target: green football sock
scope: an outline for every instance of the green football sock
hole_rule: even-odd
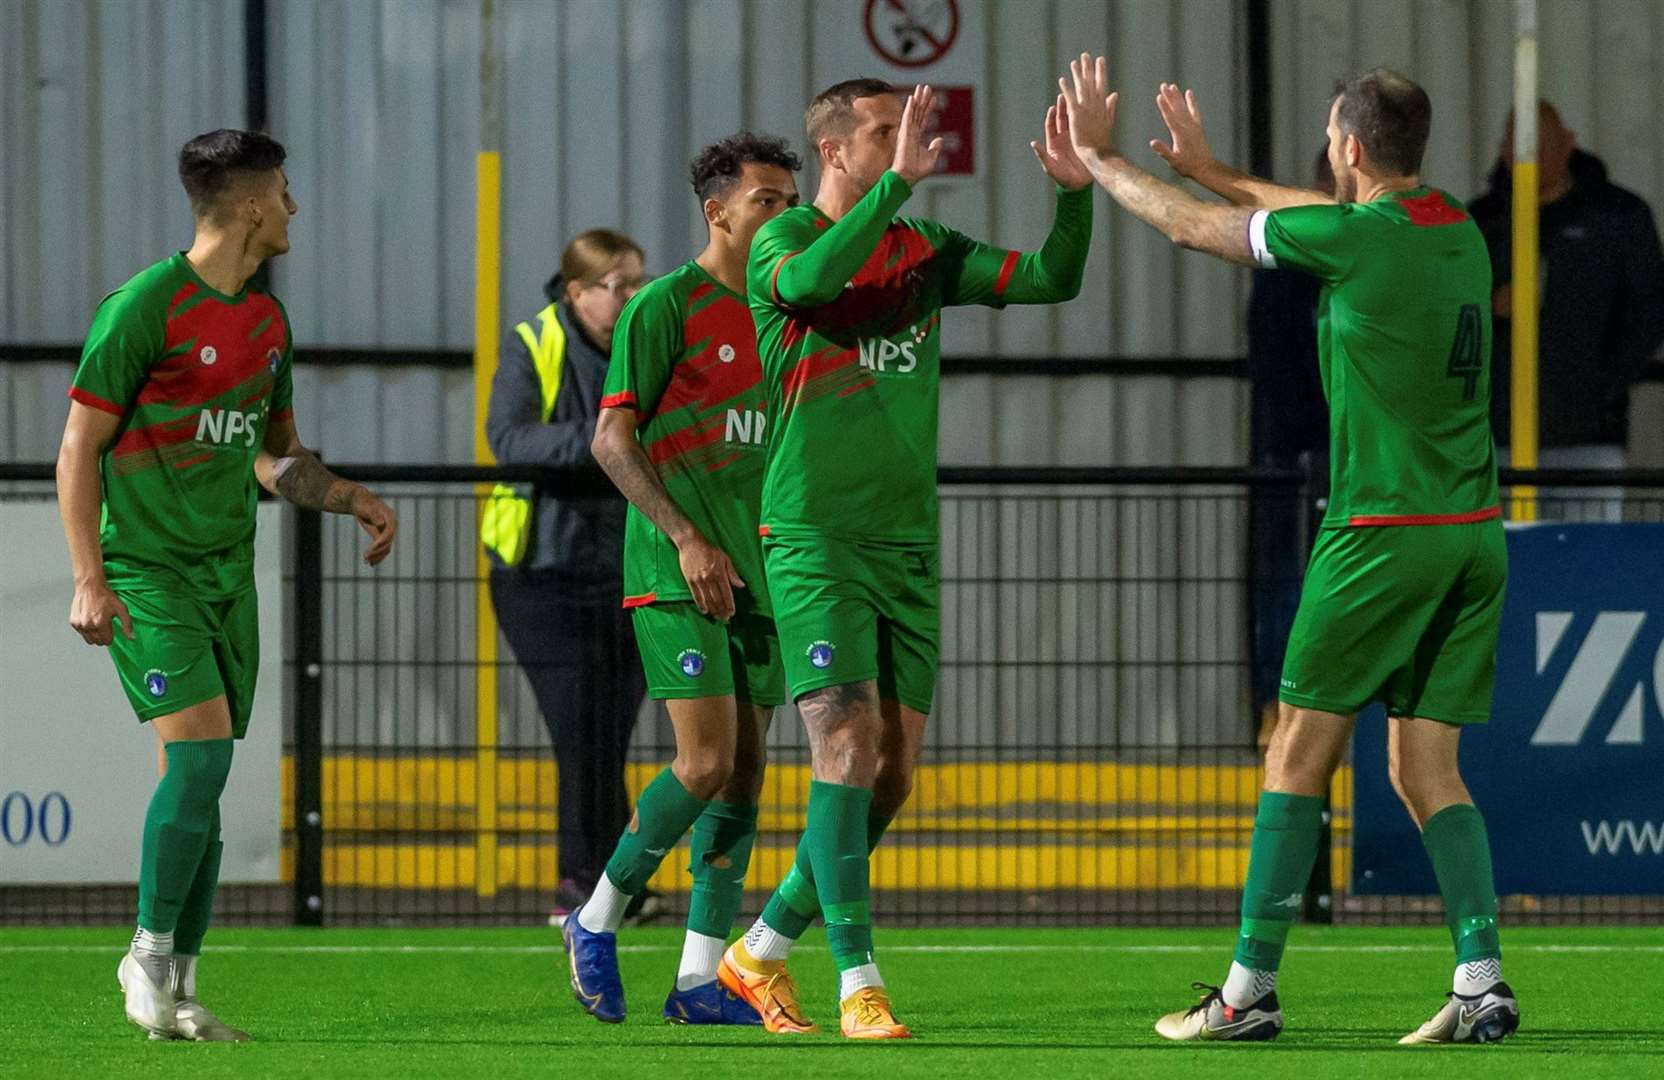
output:
[[[782,936],[797,939],[803,935],[819,913],[819,902],[815,892],[812,868],[809,864],[808,849],[800,840],[794,862],[776,890],[770,897],[762,913],[764,923]],[[868,852],[874,850],[894,817],[869,813],[867,828]]]
[[[732,927],[742,901],[745,880],[756,835],[758,808],[755,803],[738,804],[711,800],[693,825],[690,869],[694,880],[686,926],[690,931],[711,937],[725,939]]]
[[[668,766],[656,776],[639,797],[632,819],[606,866],[606,874],[618,891],[627,896],[635,896],[641,892],[670,849],[678,843],[705,809],[706,803],[689,792]]]
[[[1234,960],[1243,967],[1255,971],[1276,972],[1290,927],[1301,912],[1303,894],[1310,879],[1322,830],[1322,798],[1262,791],[1253,830],[1248,871],[1241,906],[1241,925]]]
[[[179,916],[175,931],[175,954],[199,955],[203,939],[210,924],[218,882],[224,844],[220,839],[220,811],[216,805],[211,821],[208,843]]]
[[[870,916],[866,825],[872,790],[819,781],[811,781],[806,836],[818,899],[825,919],[828,943],[839,972],[871,962],[872,942]]]
[[[205,740],[176,740],[165,745],[167,769],[154,791],[144,821],[139,884],[139,925],[152,933],[174,933],[210,841],[210,826],[217,818],[217,807],[231,766],[233,742],[232,738]]]
[[[1487,830],[1481,813],[1472,804],[1456,804],[1444,808],[1427,820],[1422,829],[1422,840],[1431,859],[1445,907],[1446,919],[1454,944],[1457,964],[1501,957],[1497,919],[1498,909]]]

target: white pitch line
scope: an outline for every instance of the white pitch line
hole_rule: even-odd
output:
[[[1229,952],[1229,942],[1219,945],[1157,945],[1085,943],[1079,945],[1027,944],[890,945],[880,949],[885,953],[956,954],[1094,953],[1117,954],[1204,954]],[[209,945],[208,952],[218,954],[245,953],[268,954],[464,954],[551,955],[563,952],[561,946],[471,945]],[[1561,954],[1664,953],[1664,945],[1554,944],[1508,945],[1508,952]],[[1295,953],[1447,953],[1449,946],[1431,944],[1366,944],[1362,945],[1291,945],[1288,951]],[[117,945],[61,944],[0,944],[0,954],[43,953],[87,953],[119,955],[126,947]],[[680,950],[680,945],[625,944],[618,947],[619,953],[660,953]],[[809,945],[809,951],[825,951],[825,946]]]

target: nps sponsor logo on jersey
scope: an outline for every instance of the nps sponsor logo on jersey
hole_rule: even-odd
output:
[[[703,673],[705,666],[705,657],[702,651],[690,648],[682,650],[678,655],[678,664],[684,675],[691,679],[696,679]]]
[[[765,441],[766,416],[759,410],[728,409],[726,415],[724,437],[724,442],[755,446],[763,446]]]
[[[828,669],[835,660],[835,648],[831,642],[823,640],[817,640],[811,644],[807,650],[807,658],[812,665],[819,669]]]
[[[1539,611],[1535,613],[1536,635],[1536,672],[1540,677],[1553,668],[1564,672],[1531,737],[1531,746],[1575,746],[1583,742],[1591,729],[1604,731],[1603,742],[1608,745],[1637,745],[1643,743],[1650,696],[1664,714],[1664,629],[1644,611],[1599,611],[1591,620],[1571,611]],[[1569,643],[1562,644],[1576,621],[1583,636],[1573,651]],[[1570,651],[1569,665],[1562,668]]]
[[[252,449],[258,436],[258,422],[262,413],[210,408],[201,410],[195,438],[197,442],[218,445],[234,445],[241,439],[245,447]]]
[[[928,336],[928,330],[922,330],[915,325],[908,328],[908,339],[899,342],[884,338],[861,339],[858,344],[861,367],[876,372],[907,374],[916,369],[918,363],[916,349]]]

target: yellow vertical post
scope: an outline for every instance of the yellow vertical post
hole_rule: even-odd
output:
[[[1538,377],[1538,269],[1539,265],[1538,108],[1535,0],[1518,0],[1514,98],[1514,157],[1512,179],[1511,376],[1511,466],[1520,469],[1538,468],[1539,416]],[[1521,486],[1514,489],[1512,515],[1515,520],[1537,520],[1537,487]]]
[[[493,0],[481,0],[481,145],[476,164],[476,249],[474,367],[474,461],[485,466],[495,463],[485,433],[485,422],[491,384],[498,364],[498,328],[500,320],[501,162],[498,137],[495,86],[497,77]],[[482,546],[476,543],[476,693],[475,782],[476,818],[475,887],[479,896],[494,896],[498,886],[498,649],[498,630],[488,588],[489,563]],[[476,488],[476,537],[492,485],[482,484]]]

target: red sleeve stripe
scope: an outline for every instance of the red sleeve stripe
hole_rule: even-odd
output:
[[[292,407],[272,411],[269,419],[274,422],[279,422],[291,420],[293,416],[293,410]]]
[[[70,399],[87,406],[119,417],[124,415],[125,411],[122,407],[95,395],[79,387],[72,387],[68,393]]]
[[[639,411],[636,396],[633,392],[627,390],[602,397],[599,406],[602,410],[610,408],[627,406],[634,410]]]
[[[622,608],[629,609],[645,606],[656,602],[656,592],[634,596],[625,597],[622,604]]]
[[[994,295],[1002,298],[1016,267],[1019,256],[1018,252],[1014,250],[1007,252],[994,286]]]
[[[786,262],[795,257],[802,252],[793,252],[784,256],[779,260],[771,277],[771,294],[775,303],[782,306],[786,306],[778,291],[778,278]]]
[[[758,534],[761,537],[767,537],[771,535],[770,526],[766,524],[759,525]]]
[[[1495,519],[1501,517],[1501,506],[1497,505],[1483,510],[1447,515],[1354,515],[1349,520],[1349,525],[1356,527],[1396,526],[1420,526],[1470,524]]]

